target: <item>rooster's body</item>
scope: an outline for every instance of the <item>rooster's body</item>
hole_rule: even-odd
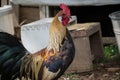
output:
[[[18,38],[16,38],[9,34],[1,32],[0,35],[0,68],[1,80],[30,80],[57,80],[65,71],[68,67],[72,61],[74,57],[75,50],[73,42],[69,32],[66,27],[66,23],[67,24],[69,20],[68,17],[66,20],[66,16],[64,11],[60,11],[54,18],[51,24],[50,29],[50,34],[49,43],[47,47],[33,54],[29,54],[27,51],[17,39]],[[58,19],[59,16],[62,16],[63,14],[63,21],[65,18],[66,22],[60,22]]]

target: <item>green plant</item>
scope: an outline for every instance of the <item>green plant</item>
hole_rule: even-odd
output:
[[[67,76],[67,78],[72,76],[74,74],[70,73],[66,73],[65,76],[66,78]]]
[[[79,80],[79,78],[72,78],[72,80]]]
[[[109,44],[111,45],[105,45],[104,48],[104,58],[105,60],[109,60],[113,59],[116,55],[119,55],[119,51],[117,46],[115,45]]]

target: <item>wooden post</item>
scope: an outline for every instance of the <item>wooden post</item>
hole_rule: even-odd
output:
[[[39,7],[40,15],[40,19],[44,18],[49,17],[49,6],[45,6],[41,5]]]
[[[46,17],[50,17],[49,12],[49,6],[46,6]]]
[[[13,17],[14,27],[18,27],[19,25],[19,5],[16,5],[11,3],[13,8]]]

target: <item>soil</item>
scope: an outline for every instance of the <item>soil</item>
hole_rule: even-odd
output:
[[[60,77],[62,78],[58,79],[59,80],[120,80],[120,67],[118,63],[97,63],[99,64],[94,64],[94,67],[92,71],[79,73],[67,73]]]

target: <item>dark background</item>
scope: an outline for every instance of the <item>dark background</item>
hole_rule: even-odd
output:
[[[112,5],[98,6],[78,6],[80,7],[76,6],[70,7],[72,15],[76,15],[77,17],[77,19],[78,23],[93,22],[100,22],[101,24],[102,36],[105,37],[113,37],[114,35],[112,28],[112,24],[110,18],[108,16],[110,13],[120,10],[119,5],[120,7],[120,4],[115,4],[117,5]],[[51,7],[50,9],[55,11],[51,11],[51,13],[49,14],[55,14],[59,9],[59,7]],[[50,15],[52,16],[54,15]]]

